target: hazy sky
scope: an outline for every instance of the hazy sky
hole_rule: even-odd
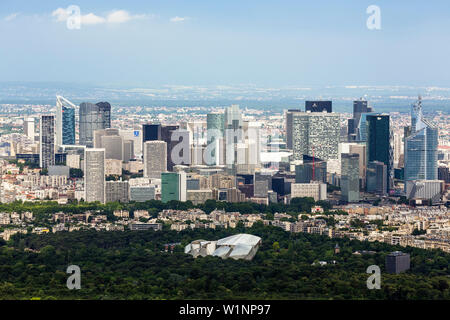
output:
[[[74,0],[64,1],[0,0],[0,81],[58,81],[139,86],[169,84],[228,84],[251,83],[270,86],[303,85],[336,85],[355,84],[378,85],[434,85],[450,87],[450,0],[425,1],[421,0],[313,0],[303,1],[227,0],[93,1]],[[81,30],[68,30],[63,12],[70,4],[81,8],[82,21]],[[367,15],[366,10],[369,5],[378,5],[381,10],[381,30],[369,30],[366,26]]]

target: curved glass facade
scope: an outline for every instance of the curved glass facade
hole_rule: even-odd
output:
[[[421,100],[419,97],[419,101],[411,108],[411,121],[412,123],[410,135],[405,138],[405,181],[418,180],[437,180],[438,176],[438,161],[437,157],[438,149],[438,129],[423,118]]]

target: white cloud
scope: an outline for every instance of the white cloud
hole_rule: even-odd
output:
[[[125,23],[132,20],[138,19],[142,19],[148,17],[147,15],[131,15],[128,11],[122,10],[115,10],[108,13],[105,17],[99,16],[93,13],[89,13],[85,15],[81,15],[81,23],[85,25],[93,25],[107,23],[112,24],[116,24]],[[64,22],[69,18],[70,14],[67,9],[59,8],[53,11],[52,16],[56,18],[56,21],[60,22]]]
[[[52,12],[52,16],[55,17],[57,22],[62,22],[67,20],[69,16],[69,12],[65,9],[61,8],[58,8]]]
[[[8,22],[13,20],[20,14],[18,13],[13,13],[9,15],[4,18],[4,20]]]
[[[96,15],[92,13],[89,13],[89,14],[81,16],[81,24],[88,25],[92,25],[104,23],[106,22],[106,19],[102,17]]]
[[[172,18],[171,17],[170,21],[175,23],[182,22],[183,22],[189,19],[189,17],[182,17],[176,16]]]

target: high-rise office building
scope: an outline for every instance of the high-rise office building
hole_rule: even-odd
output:
[[[331,113],[332,111],[332,101],[305,101],[305,111],[308,112],[308,111],[313,112],[326,112]]]
[[[101,102],[96,104],[88,103],[83,103],[80,105],[79,122],[79,144],[92,148],[94,145],[94,131],[109,128],[111,127],[111,105],[106,102]]]
[[[405,191],[407,199],[427,200],[431,201],[430,205],[433,205],[439,203],[441,199],[441,195],[444,189],[442,181],[438,180],[408,180],[405,184]]]
[[[119,136],[119,129],[111,128],[106,128],[108,129],[103,129],[95,130],[93,134],[93,140],[94,148],[103,148],[102,143],[102,138],[105,136]]]
[[[120,136],[102,136],[102,146],[105,150],[105,155],[106,159],[112,159],[119,160],[123,161],[124,157],[123,155],[124,153],[124,147],[123,138]]]
[[[144,202],[152,200],[154,200],[156,195],[156,189],[154,185],[140,185],[136,186],[130,186],[130,201],[140,202]]]
[[[367,116],[367,162],[378,161],[383,162],[387,168],[387,183],[388,191],[391,189],[393,181],[393,152],[391,144],[390,115],[371,115]]]
[[[396,274],[406,271],[410,269],[410,254],[401,252],[400,251],[396,251],[386,256],[385,261],[385,265],[387,273]]]
[[[347,202],[357,202],[360,200],[359,185],[360,187],[359,178],[359,154],[345,154],[345,153],[341,155],[341,189],[342,199]]]
[[[208,145],[214,141],[218,134],[219,135],[223,138],[225,126],[225,113],[215,112],[213,113],[208,113],[207,116],[207,129],[208,131],[212,130],[216,130],[217,131],[217,135],[207,132],[207,143]]]
[[[239,107],[239,105],[230,105],[232,106],[226,108],[225,111],[224,117],[225,129],[234,129],[236,130],[242,127],[243,123],[242,113]]]
[[[167,171],[173,171],[175,165],[182,164],[180,163],[175,163],[174,159],[172,159],[172,153],[173,149],[180,141],[185,139],[189,140],[189,134],[186,130],[186,133],[179,133],[179,126],[177,125],[146,124],[143,127],[143,143],[150,141],[155,141],[157,140],[165,142],[167,147]],[[179,140],[172,141],[175,132],[183,138]],[[191,158],[189,153],[188,158]],[[188,149],[187,152],[190,153]]]
[[[186,201],[187,186],[186,185],[186,173],[182,171],[178,172],[166,172],[161,174],[161,199],[163,203],[166,203],[173,200],[180,201]]]
[[[295,183],[309,183],[312,181],[319,181],[327,184],[327,165],[326,161],[324,161],[318,158],[314,158],[307,155],[303,155],[303,163],[295,165]]]
[[[26,136],[34,142],[35,136],[35,119],[31,117],[26,117],[28,118],[24,118],[24,126],[23,124],[24,133]]]
[[[124,162],[128,162],[133,159],[134,159],[134,141],[132,140],[124,140],[123,143],[123,160]]]
[[[230,105],[232,106],[225,108],[225,162],[227,166],[228,173],[233,174],[237,174],[237,166],[238,162],[243,162],[245,157],[245,146],[243,143],[244,136],[243,131],[243,119],[241,111],[238,105]]]
[[[372,113],[373,111],[372,107],[368,106],[368,102],[365,100],[361,98],[360,100],[357,100],[353,102],[353,118],[348,119],[348,137],[349,141],[359,140],[359,134],[361,119],[361,115],[365,113]]]
[[[310,112],[306,113],[293,113],[293,156],[294,160],[301,160],[303,155],[307,155],[319,158],[325,160],[334,159],[338,159],[338,151],[340,132],[340,116],[336,113],[323,113]]]
[[[161,179],[161,174],[167,170],[167,156],[166,154],[167,150],[167,146],[166,142],[162,141],[154,140],[156,141],[146,141],[144,144],[143,156],[144,168],[144,177]]]
[[[367,135],[368,137],[367,128],[367,117],[370,116],[376,115],[380,115],[380,113],[370,112],[372,113],[362,113],[360,117],[359,125],[356,131],[356,140],[359,142],[367,142]],[[353,138],[349,139],[352,140],[353,140]]]
[[[139,158],[143,155],[142,148],[143,144],[142,139],[142,130],[140,129],[132,129],[128,130],[119,130],[119,135],[123,137],[124,141],[129,140],[133,141],[133,151],[132,158]]]
[[[112,159],[119,160],[123,161],[124,148],[123,137],[119,135],[119,129],[107,128],[108,129],[94,130],[94,148],[105,148],[105,159]]]
[[[55,120],[53,115],[42,115],[40,118],[40,168],[47,168],[50,166],[55,165]]]
[[[444,181],[446,184],[450,183],[450,172],[449,167],[447,167],[444,165],[443,165],[438,168],[438,180]]]
[[[142,143],[149,141],[161,140],[161,124],[144,124],[142,127]]]
[[[420,180],[437,180],[438,176],[438,161],[437,157],[438,151],[438,128],[432,124],[423,117],[421,100],[420,96],[418,102],[412,106],[411,115],[412,124],[411,131],[408,136],[405,136],[405,156],[404,160],[405,164],[405,185],[407,181]]]
[[[349,146],[349,153],[355,154],[355,153],[359,155],[359,169],[360,189],[365,189],[366,181],[366,173],[367,163],[366,159],[367,155],[367,148],[365,143],[351,143]]]
[[[85,152],[84,161],[84,178],[85,196],[84,198],[86,202],[94,202],[98,201],[104,204],[106,199],[105,194],[105,149],[86,148]]]
[[[106,195],[106,203],[112,202],[116,202],[125,203],[129,202],[129,185],[128,181],[106,181],[105,193]]]
[[[207,114],[207,145],[209,149],[213,148],[210,153],[211,155],[211,159],[206,158],[206,163],[212,165],[216,165],[220,163],[219,160],[221,156],[221,142],[223,143],[224,134],[225,126],[225,114],[223,113],[216,112]]]
[[[386,195],[388,191],[388,180],[387,165],[382,162],[378,161],[372,161],[367,163],[366,180],[366,188],[367,192],[382,195]]]
[[[314,198],[315,201],[323,200],[327,200],[327,185],[320,182],[315,181],[310,183],[293,183],[291,186],[291,199],[295,198],[299,198],[308,197]]]
[[[293,130],[292,132],[293,124],[293,114],[295,113],[299,113],[302,111],[299,109],[289,109],[286,113],[286,125],[285,123],[286,129],[286,148],[290,150],[294,149],[293,148],[293,144],[292,142],[293,136]]]
[[[272,188],[272,174],[269,173],[271,172],[255,172],[254,175],[254,193],[253,191],[254,197],[261,198],[265,198],[268,196],[268,192],[273,189]]]
[[[58,146],[63,145],[75,145],[75,114],[76,106],[65,98],[61,96],[57,96],[56,99],[56,143]]]

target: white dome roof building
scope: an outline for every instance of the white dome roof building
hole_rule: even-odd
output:
[[[224,259],[231,258],[236,260],[241,259],[248,260],[252,260],[256,253],[262,242],[262,238],[249,234],[238,234],[215,241],[195,240],[185,247],[185,253],[190,254],[195,258],[199,256],[206,256],[211,255],[220,257]]]

